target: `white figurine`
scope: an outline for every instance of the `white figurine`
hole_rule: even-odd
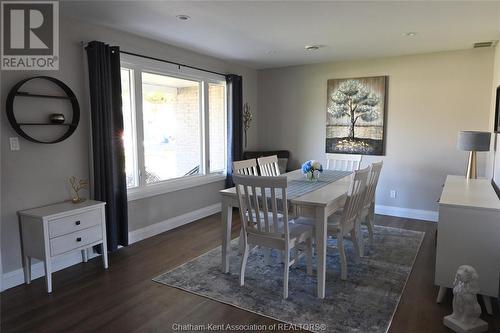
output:
[[[458,268],[455,278],[453,292],[454,296],[453,301],[453,314],[444,317],[443,324],[456,332],[467,333],[473,333],[484,332],[488,330],[488,324],[479,318],[481,310],[477,300],[477,293],[479,292],[478,275],[476,271],[473,267],[467,265],[463,265]]]

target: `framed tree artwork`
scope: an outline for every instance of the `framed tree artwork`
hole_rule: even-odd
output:
[[[339,153],[373,155],[385,155],[385,142],[386,96],[387,76],[378,76],[370,77],[343,79],[332,79],[327,81],[327,96],[326,153]]]
[[[495,111],[495,119],[494,132],[496,133],[500,133],[500,86],[498,86],[496,90],[496,94]]]

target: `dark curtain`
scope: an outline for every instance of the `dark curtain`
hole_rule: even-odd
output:
[[[88,59],[91,111],[93,158],[93,198],[97,200],[106,202],[106,211],[107,245],[109,251],[116,251],[119,245],[128,246],[128,222],[126,176],[125,171],[125,156],[122,136],[124,127],[123,122],[121,92],[120,63],[120,53],[118,47],[113,47],[101,42],[95,41],[89,43],[86,48]]]
[[[226,76],[227,90],[228,117],[227,128],[227,167],[226,188],[234,186],[232,178],[232,162],[235,161],[241,160],[243,152],[242,144],[243,133],[242,114],[243,108],[242,85],[242,77],[238,75],[230,74]]]

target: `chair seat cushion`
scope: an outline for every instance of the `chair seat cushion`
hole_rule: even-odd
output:
[[[329,233],[338,231],[340,229],[340,225],[341,215],[339,214],[333,214],[328,218],[327,223],[327,228]],[[308,225],[314,227],[315,223],[314,219],[310,218],[299,217],[299,218],[294,219],[295,224],[299,224]]]
[[[293,219],[294,224],[298,224],[305,225],[314,226],[315,224],[315,222],[313,218],[300,217],[296,217],[298,218]]]
[[[288,226],[289,228],[290,238],[294,238],[308,232],[313,232],[314,224],[298,223],[294,220],[290,220]],[[278,230],[274,232],[284,232],[284,224],[283,219],[281,214],[278,220]],[[265,229],[265,220],[262,218],[260,221],[260,225],[262,229]],[[270,215],[269,220],[270,227],[274,227],[274,223]],[[304,218],[298,218],[301,220],[307,220]],[[310,220],[314,222],[311,218]]]
[[[327,228],[329,233],[338,231],[340,229],[340,225],[342,216],[341,214],[333,214],[328,218],[327,223]]]
[[[273,219],[273,213],[271,212],[269,212],[267,213],[269,221],[272,221]],[[259,212],[260,220],[264,220],[264,214],[263,212]],[[281,213],[277,213],[278,220],[283,218],[283,214]],[[252,215],[253,219],[251,220],[255,221],[256,219],[255,213],[253,211]],[[247,213],[248,215],[248,212]]]
[[[313,227],[309,225],[305,224],[289,223],[289,226],[290,238],[294,238],[308,232],[312,233],[313,229]]]

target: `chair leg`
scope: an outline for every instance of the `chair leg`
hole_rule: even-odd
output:
[[[363,234],[360,221],[357,223],[356,223],[354,232],[357,244],[355,244],[355,246],[357,245],[358,249],[358,253],[359,257],[364,257],[365,252],[364,249],[364,241]]]
[[[344,241],[343,236],[341,231],[337,236],[337,245],[339,252],[341,264],[341,279],[346,281],[347,277],[347,265],[345,252],[344,245]]]
[[[245,248],[244,239],[244,233],[243,228],[240,229],[239,242],[239,248],[240,254],[243,254],[244,252],[244,246]]]
[[[356,261],[359,262],[361,255],[362,257],[361,247],[360,243],[363,241],[359,239],[355,230],[353,230],[349,233],[351,234],[351,239],[352,241],[355,254]]]
[[[312,239],[310,238],[306,240],[307,262],[307,274],[311,276],[312,276],[312,255],[313,257]]]
[[[374,230],[373,232],[374,226],[374,208],[371,208],[369,212],[367,218],[367,226],[369,235],[369,239],[370,243],[372,243],[374,238]]]
[[[242,259],[241,263],[240,274],[240,286],[243,286],[244,284],[244,279],[246,266],[249,253],[249,246],[247,242],[245,240],[244,242],[244,247]]]
[[[290,256],[290,252],[288,248],[286,251],[285,249],[284,262],[284,268],[283,293],[283,298],[286,299],[288,298],[288,286],[289,270]]]

